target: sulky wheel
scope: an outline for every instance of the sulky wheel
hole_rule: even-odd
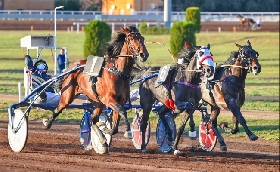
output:
[[[214,148],[216,144],[217,140],[217,136],[215,134],[213,128],[212,130],[212,125],[209,123],[208,123],[210,116],[211,115],[206,115],[202,120],[200,123],[199,128],[199,142],[202,149],[206,151],[212,151]]]
[[[81,121],[80,126],[80,142],[84,150],[90,150],[92,149],[91,138],[91,132],[89,120],[89,116],[88,115],[84,115]],[[85,119],[86,118],[88,119]]]
[[[159,119],[157,124],[156,133],[156,138],[159,149],[164,153],[168,153],[171,152],[172,148],[172,145],[168,144],[167,136],[167,132],[166,131],[163,123],[161,119]],[[165,116],[166,119],[170,128],[172,130],[172,134],[173,142],[176,136],[176,127],[175,122],[171,113],[167,113]]]
[[[9,115],[10,118],[8,126],[8,136],[9,144],[11,148],[14,152],[18,152],[22,151],[27,141],[28,135],[28,126],[27,119],[24,114],[22,110],[19,109],[15,109],[13,113],[14,114]]]
[[[141,149],[142,139],[142,134],[140,130],[140,126],[142,121],[142,115],[139,115],[137,112],[134,117],[133,121],[131,125],[132,125],[132,138],[133,144],[136,149]],[[145,144],[147,147],[148,141],[149,143],[150,133],[150,124],[148,120],[147,125],[147,126],[145,134]]]
[[[107,129],[111,129],[111,123],[109,117],[107,116],[107,112],[105,113],[104,111],[99,117],[99,122],[91,126],[91,140],[92,146],[96,152],[96,153],[101,154],[108,154],[109,152],[109,147],[111,143],[112,138],[110,134],[104,133],[103,131]]]

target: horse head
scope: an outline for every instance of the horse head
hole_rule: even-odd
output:
[[[238,50],[239,55],[238,57],[240,58],[242,65],[242,67],[248,67],[248,71],[254,74],[254,75],[258,75],[261,71],[261,66],[258,61],[258,59],[259,53],[253,49],[249,40],[247,41],[247,45],[242,46],[236,43],[235,43],[238,48],[239,48],[239,52]]]
[[[144,62],[148,59],[149,55],[149,54],[145,45],[145,40],[143,36],[140,33],[136,27],[132,26],[129,26],[124,28],[123,26],[121,29],[123,33],[125,33],[126,36],[125,41],[128,46],[128,54],[131,55],[132,55],[142,62]]]
[[[197,58],[197,62],[196,65],[197,69],[201,69],[202,71],[202,75],[203,75],[207,78],[209,78],[213,76],[215,71],[214,66],[213,56],[210,50],[210,44],[206,45],[208,46],[194,46],[195,48],[195,57]]]

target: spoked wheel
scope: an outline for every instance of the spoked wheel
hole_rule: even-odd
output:
[[[140,131],[140,127],[142,120],[142,115],[140,115],[137,113],[136,113],[133,120],[132,125],[132,138],[133,144],[136,149],[141,149],[142,141],[142,132]],[[148,141],[149,143],[150,133],[150,124],[148,120],[147,125],[147,126],[145,134],[145,144],[147,147]]]
[[[8,126],[8,136],[9,144],[11,148],[14,152],[18,152],[22,151],[27,141],[28,135],[28,126],[27,119],[24,115],[23,111],[19,109],[15,109],[12,115],[9,115],[10,119],[11,118],[9,123]]]
[[[212,130],[212,125],[208,123],[208,122],[210,118],[210,114],[206,115],[205,116],[200,123],[199,128],[199,142],[202,149],[206,151],[212,151],[214,148],[216,144],[217,140],[217,136],[215,134],[213,128]]]
[[[168,144],[167,135],[167,133],[163,123],[161,119],[159,119],[157,124],[156,133],[156,138],[159,149],[164,153],[168,153],[171,152],[172,148],[172,145]],[[167,113],[165,116],[165,120],[166,119],[169,126],[172,131],[172,139],[173,137],[172,143],[175,139],[176,135],[176,127],[175,122],[171,113]]]
[[[112,139],[110,134],[107,134],[103,132],[103,131],[107,129],[111,129],[111,123],[109,118],[106,113],[102,113],[99,117],[99,124],[93,125],[91,127],[91,140],[92,146],[96,152],[96,153],[101,154],[108,154],[109,152],[109,148]]]

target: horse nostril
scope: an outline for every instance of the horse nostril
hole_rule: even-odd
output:
[[[212,71],[209,69],[206,70],[208,74],[209,73]]]
[[[253,69],[256,70],[259,68],[256,66],[254,66]]]

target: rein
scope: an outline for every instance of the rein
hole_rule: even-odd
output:
[[[176,64],[176,62],[173,55],[166,45],[162,43],[158,42],[151,41],[153,42],[144,42],[147,43],[153,43],[161,45],[163,45],[168,51],[175,64]]]

